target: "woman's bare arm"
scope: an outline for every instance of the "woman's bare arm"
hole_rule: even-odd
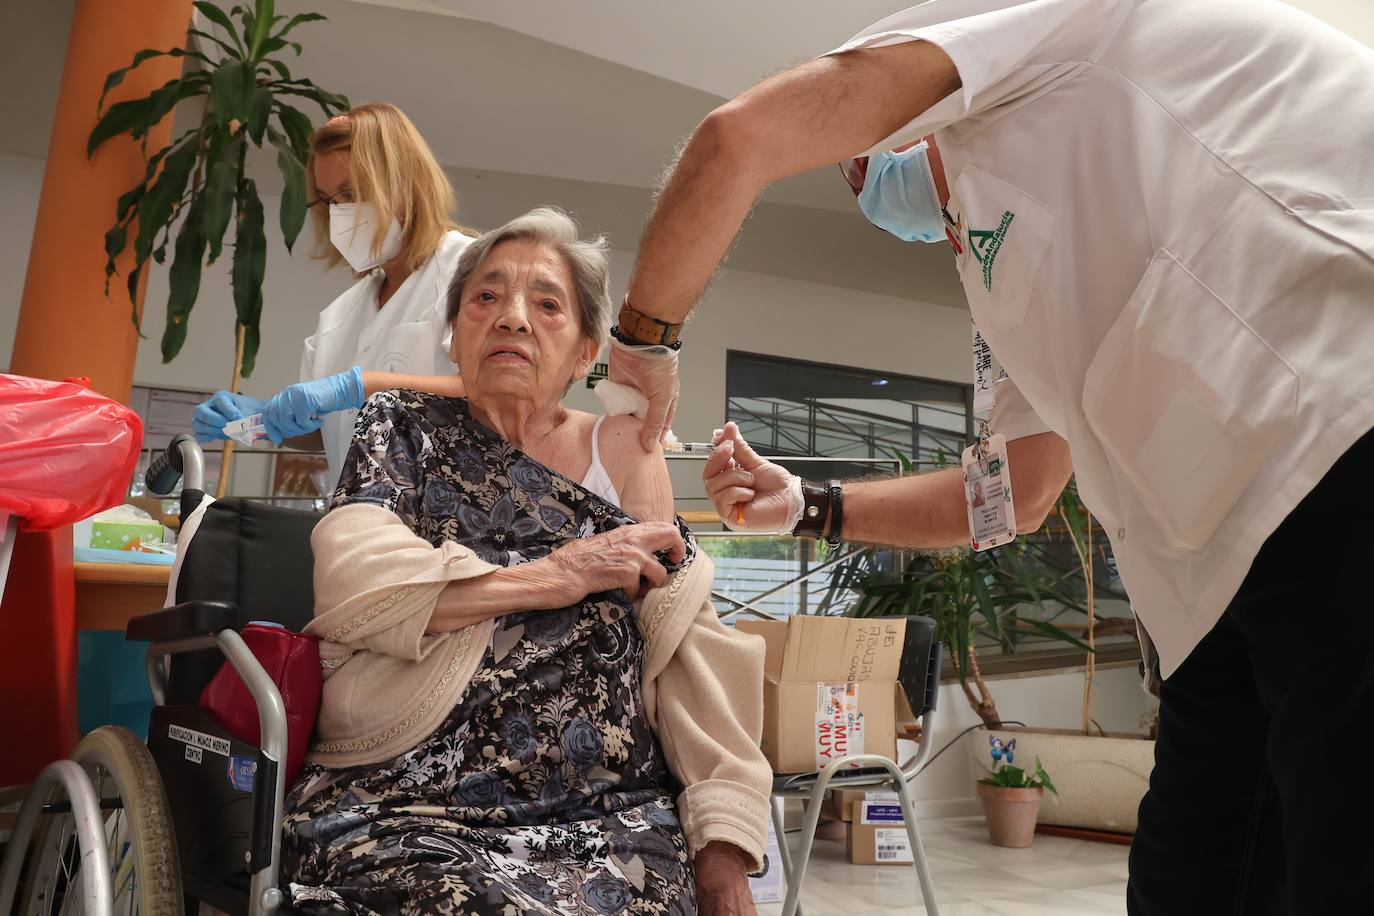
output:
[[[462,377],[456,374],[448,375],[415,375],[368,370],[363,373],[364,393],[366,398],[378,392],[393,389],[409,389],[434,393],[450,397],[464,397],[466,392]]]
[[[568,577],[560,572],[548,557],[512,567],[498,569],[484,576],[452,582],[440,593],[426,632],[433,634],[457,630],[487,619],[535,609],[549,609],[565,607],[582,597],[572,586]]]
[[[616,416],[605,419],[600,432],[600,452],[608,473],[616,483],[623,508],[632,516],[643,521],[672,521],[675,513],[670,476],[663,452],[658,448],[646,453],[639,445],[640,422],[631,416]]]

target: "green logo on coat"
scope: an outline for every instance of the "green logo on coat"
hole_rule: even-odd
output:
[[[969,241],[972,252],[982,266],[983,284],[988,292],[992,292],[992,268],[1015,214],[1010,211],[1004,211],[1000,224],[995,230],[977,230],[970,228],[968,232]]]

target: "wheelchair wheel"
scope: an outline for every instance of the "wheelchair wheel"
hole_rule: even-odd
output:
[[[86,772],[102,808],[105,845],[109,860],[113,916],[182,916],[184,908],[174,831],[162,783],[155,764],[145,745],[128,729],[105,725],[91,732],[79,744],[71,758]],[[23,916],[82,913],[82,856],[71,811],[59,811],[44,817],[35,830],[17,913]]]

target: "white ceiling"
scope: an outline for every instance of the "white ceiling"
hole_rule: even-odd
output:
[[[488,223],[510,215],[503,203],[582,201],[582,211],[595,214],[594,230],[611,232],[617,247],[632,247],[655,185],[678,144],[708,111],[770,72],[832,48],[863,27],[903,5],[901,0],[338,0],[277,0],[279,13],[323,12],[330,22],[303,26],[295,35],[307,50],[294,69],[355,101],[391,100],[411,115],[476,212],[465,216]],[[867,225],[835,169],[825,169],[783,181],[767,193],[731,257],[735,267],[962,307],[965,303],[943,246],[904,245]],[[0,84],[24,90],[0,94],[0,152],[41,158],[46,152],[74,0],[6,1],[5,28],[0,34]],[[1373,0],[1292,0],[1301,7],[1367,42],[1374,41]]]
[[[691,2],[604,0],[581,2],[551,0],[353,0],[359,2],[482,21],[563,46],[725,98],[732,97],[778,68],[824,53],[868,25],[901,8],[904,0],[846,0],[842,2],[798,2],[794,0],[698,0]]]

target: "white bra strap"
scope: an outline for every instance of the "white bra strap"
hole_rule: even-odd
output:
[[[599,431],[606,417],[603,413],[596,421],[593,428],[591,437],[592,457],[592,463],[592,468],[603,467],[599,452]]]

